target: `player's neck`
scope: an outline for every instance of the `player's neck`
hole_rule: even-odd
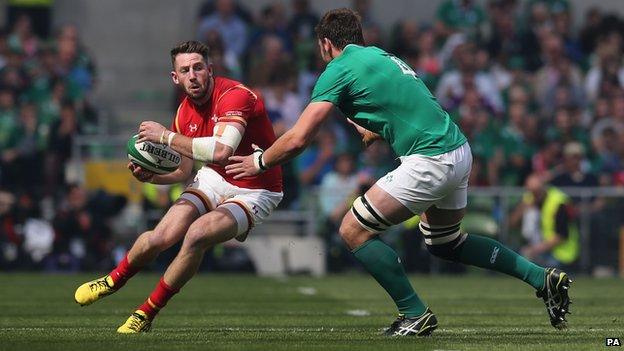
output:
[[[343,50],[337,49],[339,48],[332,47],[330,51],[329,50],[330,61],[333,60],[338,57],[343,53]]]

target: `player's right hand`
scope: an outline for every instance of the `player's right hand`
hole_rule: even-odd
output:
[[[138,181],[143,182],[148,182],[153,178],[154,174],[154,173],[144,169],[141,167],[137,165],[132,162],[129,162],[127,167],[131,171],[133,175]]]

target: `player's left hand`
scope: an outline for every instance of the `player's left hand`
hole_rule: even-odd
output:
[[[261,173],[262,169],[261,171],[254,159],[259,156],[255,150],[254,153],[244,156],[230,156],[228,159],[230,163],[225,166],[226,173],[230,175],[234,175],[233,178],[237,179],[254,176]],[[256,144],[252,144],[253,149],[263,151]]]
[[[143,121],[139,127],[139,137],[137,142],[143,142],[148,141],[162,144],[166,143],[169,132],[164,126],[156,122],[152,121]]]

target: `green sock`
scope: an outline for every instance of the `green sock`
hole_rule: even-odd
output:
[[[502,272],[520,279],[532,286],[539,291],[544,287],[545,277],[545,269],[531,262],[522,256],[504,246],[499,242],[487,237],[476,235],[467,235],[459,256],[459,262],[470,265]]]
[[[412,287],[406,275],[403,267],[397,254],[393,249],[378,238],[375,238],[367,241],[352,251],[354,255],[362,264],[366,269],[388,293],[397,305],[399,312],[409,318],[422,315],[426,311],[426,307],[420,299]]]

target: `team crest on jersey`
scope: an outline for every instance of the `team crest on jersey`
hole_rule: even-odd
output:
[[[196,124],[190,124],[189,127],[189,131],[192,133],[196,132],[198,128],[198,125]]]

